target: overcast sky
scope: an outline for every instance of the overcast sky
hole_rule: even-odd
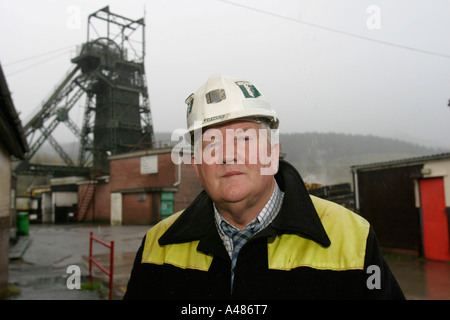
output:
[[[450,109],[447,105],[450,98],[450,0],[388,0],[384,1],[348,0],[237,0],[233,2],[214,0],[156,0],[106,1],[24,0],[12,1],[0,0],[0,59],[17,109],[21,114],[22,121],[31,115],[72,66],[70,59],[75,56],[75,47],[86,41],[87,16],[108,4],[112,12],[134,19],[143,17],[145,7],[146,31],[146,54],[145,63],[152,114],[155,131],[170,131],[186,127],[185,119],[186,111],[185,98],[203,84],[211,74],[221,73],[250,80],[265,95],[280,117],[280,133],[295,132],[333,132],[372,135],[396,138],[425,145],[450,149]],[[75,111],[81,118],[84,104],[83,100]]]

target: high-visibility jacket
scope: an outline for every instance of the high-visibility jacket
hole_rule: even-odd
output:
[[[368,222],[358,215],[334,203],[309,195],[299,174],[291,165],[281,160],[279,170],[275,177],[280,188],[285,194],[280,212],[269,226],[255,235],[243,246],[238,256],[235,269],[233,292],[231,292],[231,260],[218,233],[214,218],[212,201],[204,191],[183,211],[163,220],[148,231],[137,253],[124,299],[320,299],[405,299],[402,291],[381,254],[374,232]]]

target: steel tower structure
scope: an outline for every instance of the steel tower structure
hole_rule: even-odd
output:
[[[39,110],[24,127],[30,150],[26,157],[27,161],[32,158],[46,140],[50,143],[68,167],[107,167],[107,157],[141,148],[152,148],[154,141],[153,127],[144,66],[145,48],[145,25],[144,18],[133,20],[111,12],[108,6],[88,15],[87,42],[77,47],[77,56],[71,60],[75,64],[43,104]],[[65,152],[58,141],[52,134],[57,126],[61,123],[65,124],[79,140],[78,160],[74,160]],[[69,111],[85,96],[83,120],[80,128],[71,117]]]

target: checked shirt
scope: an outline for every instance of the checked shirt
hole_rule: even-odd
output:
[[[243,230],[240,230],[229,223],[221,216],[214,205],[214,209],[216,225],[220,236],[231,259],[232,264],[231,267],[231,291],[233,287],[234,277],[234,271],[239,252],[246,242],[253,237],[253,235],[267,227],[274,219],[280,210],[284,194],[279,188],[277,183],[275,182],[274,190],[271,197],[265,206],[254,220],[247,225]]]

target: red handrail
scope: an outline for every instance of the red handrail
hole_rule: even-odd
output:
[[[93,282],[92,277],[92,262],[97,266],[99,267],[101,271],[102,271],[109,276],[109,300],[112,300],[113,278],[114,254],[114,241],[111,241],[110,244],[109,244],[102,240],[93,236],[93,232],[90,232],[90,236],[89,259],[89,277],[91,286]],[[109,248],[110,248],[110,270],[108,270],[104,267],[97,261],[93,258],[92,252],[93,240]]]

